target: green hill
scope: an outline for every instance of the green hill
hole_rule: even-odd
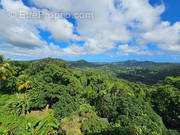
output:
[[[108,74],[112,74],[114,76],[119,78],[124,79],[138,83],[143,83],[148,85],[152,85],[157,83],[161,83],[165,78],[167,76],[172,76],[177,77],[175,76],[180,76],[180,64],[178,63],[159,63],[148,61],[138,61],[132,60],[130,61],[121,62],[113,63],[95,63],[87,62],[83,63],[78,61],[74,62],[76,64],[68,63],[68,65],[72,68],[91,69]]]
[[[1,56],[0,69],[0,134],[5,135],[9,134],[10,135],[179,135],[180,119],[179,115],[180,109],[180,77],[167,77],[162,83],[151,86],[147,86],[143,84],[139,84],[118,78],[112,74],[105,74],[110,70],[115,71],[116,68],[126,72],[136,67],[134,70],[138,70],[147,65],[154,66],[155,63],[130,61],[126,62],[121,66],[117,63],[91,63],[84,61],[72,62],[74,63],[82,65],[77,68],[70,68],[68,65],[73,63],[62,60],[49,58],[33,61],[5,61]],[[92,68],[78,68],[83,66],[84,63],[87,66],[93,65]],[[163,66],[160,63],[160,70]],[[164,68],[165,70],[167,65],[166,63]],[[99,70],[102,72],[97,72]]]

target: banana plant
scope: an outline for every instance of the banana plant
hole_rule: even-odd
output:
[[[27,130],[29,134],[27,135],[54,135],[58,134],[58,129],[60,128],[60,124],[58,120],[55,118],[54,117],[54,116],[50,114],[50,115],[41,120],[37,121],[32,123],[33,122],[27,122],[26,129]]]

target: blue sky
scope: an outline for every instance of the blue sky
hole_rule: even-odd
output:
[[[0,24],[0,54],[4,55],[9,58],[19,60],[25,60],[38,59],[46,57],[60,58],[67,60],[78,60],[82,59],[93,62],[116,62],[120,61],[131,60],[165,62],[180,62],[180,19],[179,10],[180,0],[132,0],[106,0],[102,1],[92,0],[71,0],[21,0],[0,0],[0,19],[2,20]],[[46,15],[40,18],[32,18],[29,16],[25,16],[29,18],[22,18],[22,13],[39,13],[39,12],[53,15],[63,13],[71,14],[71,17],[48,18]],[[87,15],[88,12],[91,16],[88,18],[80,18],[80,15]],[[16,13],[16,16],[11,16],[11,13]]]

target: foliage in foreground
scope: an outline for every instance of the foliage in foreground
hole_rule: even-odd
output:
[[[111,77],[105,74],[100,73],[88,70],[77,70],[68,68],[64,61],[49,58],[44,60],[32,62],[12,62],[9,71],[12,70],[12,76],[7,76],[7,80],[2,80],[3,84],[0,90],[0,134],[5,135],[52,135],[56,134],[63,135],[116,135],[179,135],[180,119],[180,82],[180,78],[167,77],[163,84],[159,84],[148,88],[146,85],[141,85]]]

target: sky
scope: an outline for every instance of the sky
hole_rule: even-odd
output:
[[[92,62],[114,62],[130,60],[163,62],[180,62],[180,7],[179,9],[180,1],[178,0],[100,0],[0,0],[0,55],[2,55],[13,60],[30,60],[39,59],[47,57],[58,58],[68,60],[78,60],[83,59]]]

